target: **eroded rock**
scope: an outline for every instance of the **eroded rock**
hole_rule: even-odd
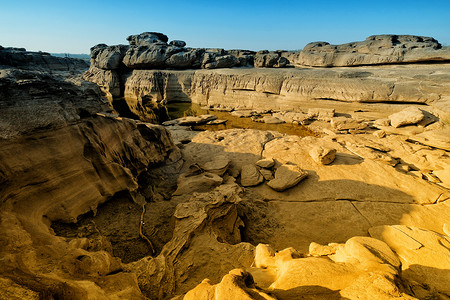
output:
[[[420,121],[424,118],[424,114],[423,113],[419,108],[415,107],[409,107],[397,113],[393,114],[389,116],[390,122],[390,123],[393,127],[397,128],[403,125],[417,124]]]
[[[308,173],[305,171],[300,169],[298,166],[294,165],[284,164],[277,168],[275,172],[275,178],[267,183],[267,185],[276,191],[281,192],[298,184],[302,180],[307,177]]]

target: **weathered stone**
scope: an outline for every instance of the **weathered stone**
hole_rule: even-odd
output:
[[[275,161],[273,159],[269,158],[263,158],[265,159],[258,160],[256,163],[256,165],[262,168],[264,168],[268,169],[273,167],[275,163]]]
[[[123,63],[129,68],[139,68],[160,69],[165,68],[166,65],[165,62],[167,58],[166,52],[167,46],[163,45],[155,44],[151,43],[150,45],[146,45],[132,46],[127,50],[123,59]]]
[[[320,67],[343,66],[372,65],[389,64],[403,62],[408,62],[446,60],[450,60],[450,52],[448,48],[442,48],[441,44],[431,37],[427,37],[407,35],[377,35],[368,37],[365,41],[348,43],[339,45],[331,45],[326,42],[315,42],[307,44],[298,56],[294,56],[294,64]]]
[[[273,171],[269,169],[260,168],[262,169],[259,169],[259,171],[264,178],[264,179],[268,181],[274,179]]]
[[[206,171],[210,173],[213,173],[218,175],[221,176],[226,172],[231,163],[231,161],[227,156],[223,155],[216,156],[213,160],[202,165],[202,168]]]
[[[178,195],[191,194],[194,192],[206,192],[223,183],[223,179],[219,175],[212,173],[205,172],[198,175],[185,174],[180,176],[178,180],[178,185],[177,189],[174,193],[174,195]]]
[[[251,186],[255,186],[263,182],[264,180],[263,176],[261,174],[255,165],[251,164],[247,164],[242,167],[241,174],[241,185],[246,187]]]
[[[317,243],[313,242],[312,241],[309,247],[309,254],[312,256],[325,256],[335,254],[337,249],[338,249],[338,244],[334,243],[335,244],[332,243],[328,245],[321,245]]]
[[[289,62],[285,57],[281,57],[278,53],[274,52],[259,51],[255,56],[254,62],[254,66],[258,68],[281,68],[286,67]]]
[[[279,124],[284,123],[286,122],[276,117],[272,116],[265,116],[257,121],[261,122],[269,124]]]
[[[143,32],[143,33],[136,35],[131,35],[127,37],[127,39],[132,46],[150,46],[156,43],[167,43],[169,38],[165,35],[161,33],[155,32]]]
[[[390,119],[386,118],[382,118],[384,119],[379,119],[375,120],[374,125],[377,126],[389,126],[390,124]]]
[[[334,129],[341,130],[349,130],[354,129],[358,130],[365,129],[368,125],[361,120],[354,119],[343,117],[335,117],[331,119],[331,125]]]
[[[302,180],[307,177],[308,173],[306,171],[302,170],[296,165],[292,165],[284,164],[277,168],[275,172],[275,178],[267,183],[268,186],[277,191],[281,192],[298,184]]]
[[[186,46],[186,42],[181,40],[173,40],[168,44],[178,47],[184,47]]]
[[[95,46],[90,49],[91,53],[90,55],[92,60],[92,66],[106,70],[115,70],[122,66],[122,61],[129,47],[130,46],[122,45],[112,46],[108,46],[104,44],[100,44]]]
[[[334,117],[335,111],[334,109],[314,108],[310,109],[308,111],[307,117],[310,118],[316,118],[319,120],[329,121]]]
[[[391,126],[397,128],[403,125],[417,124],[420,121],[424,118],[424,114],[423,113],[419,108],[415,107],[409,107],[397,113],[395,113],[389,116]]]
[[[373,131],[373,135],[379,138],[384,138],[386,136],[386,132],[383,130],[378,130],[374,132]]]
[[[450,260],[448,257],[448,247],[450,244],[447,238],[432,231],[421,229],[420,228],[396,225],[392,226],[380,226],[369,229],[370,235],[383,241],[396,252],[401,261],[402,277],[410,280],[413,282],[421,282],[442,293],[448,295],[450,292],[450,277],[446,276],[447,271],[443,271],[450,269]]]
[[[227,120],[215,119],[217,120],[212,120],[207,122],[206,124],[209,125],[219,125],[224,124],[228,121]]]
[[[336,149],[329,148],[318,146],[316,146],[311,149],[309,153],[315,162],[327,165],[333,162],[335,158],[336,153]]]

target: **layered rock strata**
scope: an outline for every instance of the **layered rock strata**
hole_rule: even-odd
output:
[[[294,64],[304,66],[325,67],[333,67],[389,64],[446,61],[450,61],[450,47],[443,47],[435,38],[409,35],[375,35],[368,37],[365,41],[336,45],[332,45],[326,42],[316,42],[310,43],[290,61]]]
[[[300,52],[274,51],[260,51],[256,53],[251,51],[214,49],[186,48],[181,41],[168,43],[168,37],[159,33],[145,33],[128,37],[130,45],[109,46],[102,44],[94,46],[91,50],[91,68],[85,75],[85,79],[97,83],[110,100],[122,98],[116,106],[123,106],[138,118],[150,121],[159,121],[153,110],[159,111],[159,102],[176,101],[193,102],[212,106],[220,104],[233,109],[241,108],[294,109],[312,100],[320,100],[327,106],[326,100],[349,102],[396,102],[429,103],[441,100],[441,107],[448,107],[448,66],[409,66],[406,70],[403,66],[392,67],[327,70],[297,69],[278,69],[292,64],[299,66],[342,66],[381,65],[400,63],[450,61],[450,51],[432,38],[415,36],[382,35],[369,37],[366,41],[334,46],[327,43],[311,43]],[[247,67],[244,69],[228,69],[233,67]],[[194,70],[202,68],[219,70]],[[252,66],[267,68],[263,70]]]
[[[0,109],[1,116],[0,159],[1,255],[2,263],[0,269],[2,295],[11,295],[11,289],[5,283],[22,286],[23,293],[17,288],[12,292],[14,296],[38,295],[42,298],[61,298],[84,299],[93,297],[99,299],[121,297],[138,299],[142,297],[134,275],[122,272],[121,260],[113,256],[109,242],[103,239],[67,239],[56,235],[50,226],[52,222],[74,223],[86,213],[95,213],[99,205],[123,193],[135,200],[139,174],[166,160],[173,151],[171,158],[176,160],[178,151],[166,130],[162,127],[126,119],[114,118],[103,112],[105,104],[97,87],[86,82],[55,77],[40,70],[10,69],[10,66],[2,66]]]

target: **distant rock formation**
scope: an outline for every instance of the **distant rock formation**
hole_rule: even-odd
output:
[[[432,61],[450,61],[450,47],[442,47],[438,41],[431,37],[427,37],[410,35],[374,35],[369,37],[365,41],[348,43],[337,45],[332,45],[327,42],[316,42],[310,43],[293,59],[293,63],[297,65],[320,67],[355,66],[364,65],[374,65],[400,63],[408,63]]]
[[[28,51],[24,48],[5,47],[0,46],[0,65],[29,69],[33,69],[57,71],[83,71],[89,68],[89,64],[83,60],[79,59],[60,57],[53,56],[45,52],[34,52]]]
[[[185,41],[175,40],[168,43],[168,37],[162,33],[152,32],[146,32],[136,35],[132,35],[127,38],[130,45],[124,45],[108,46],[104,44],[100,44],[91,48],[91,66],[105,70],[116,70],[120,68],[139,69],[197,69],[202,68],[206,69],[227,68],[253,65],[253,55],[256,53],[252,51],[234,50],[226,51],[223,49],[187,48]]]

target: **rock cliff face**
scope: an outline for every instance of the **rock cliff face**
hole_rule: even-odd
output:
[[[449,113],[450,87],[449,83],[448,64],[413,67],[400,67],[345,69],[287,69],[283,70],[265,69],[233,69],[184,71],[154,70],[135,70],[122,76],[123,85],[123,96],[129,107],[139,113],[134,107],[138,107],[149,101],[153,103],[166,102],[191,102],[213,107],[219,106],[230,109],[252,109],[299,110],[322,106],[328,108],[340,107],[344,110],[354,109],[356,103],[412,103],[428,105]],[[107,90],[110,83],[97,82]],[[366,105],[367,109],[373,109],[374,105]],[[390,109],[399,110],[394,107]]]
[[[436,65],[429,68],[415,65],[403,66],[388,66],[377,68],[329,70],[319,69],[279,69],[288,65],[321,67],[375,65],[387,65],[395,63],[450,61],[450,52],[432,38],[415,36],[389,35],[372,36],[363,42],[357,42],[341,45],[333,45],[323,42],[310,43],[300,52],[274,51],[260,51],[256,53],[251,51],[214,49],[195,49],[180,47],[183,43],[167,43],[168,37],[158,33],[144,33],[128,37],[130,45],[109,46],[102,44],[94,46],[91,50],[91,68],[85,74],[85,79],[97,83],[112,103],[113,99],[124,98],[120,105],[124,106],[137,117],[154,122],[161,121],[160,101],[190,101],[204,105],[224,105],[230,108],[261,109],[296,109],[314,100],[333,100],[345,102],[388,102],[429,103],[436,102],[447,103],[449,91],[447,69],[447,65],[442,65],[442,72],[435,73]],[[194,70],[199,68],[216,70]]]

